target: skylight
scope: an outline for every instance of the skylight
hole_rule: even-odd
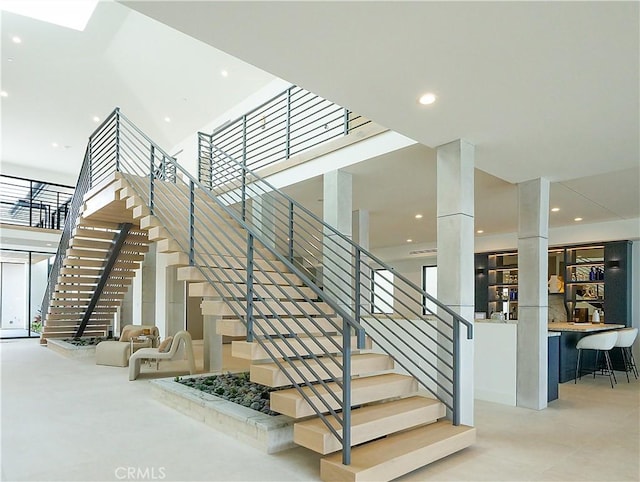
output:
[[[83,31],[97,6],[98,0],[0,0],[0,9],[6,11],[76,30]]]

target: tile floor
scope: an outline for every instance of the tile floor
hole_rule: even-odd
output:
[[[155,401],[150,396],[149,373],[133,383],[128,381],[126,368],[96,366],[92,360],[70,360],[39,346],[37,340],[0,341],[1,379],[1,437],[0,464],[2,481],[107,481],[130,480],[204,481],[319,481],[319,456],[301,448],[267,456]],[[639,436],[640,381],[621,381],[612,391],[606,378],[584,378],[579,384],[561,384],[560,398],[543,411],[534,411],[478,401],[476,405],[477,442],[473,447],[403,477],[402,481],[640,481]],[[242,368],[242,362],[235,361],[235,368]],[[177,367],[164,366],[169,372]]]

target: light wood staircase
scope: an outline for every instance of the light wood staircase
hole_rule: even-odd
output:
[[[350,466],[342,464],[340,443],[297,388],[285,388],[271,393],[271,409],[298,420],[294,427],[294,442],[323,455],[320,470],[324,481],[372,481],[391,480],[469,446],[475,442],[475,428],[461,425],[455,426],[445,418],[445,405],[424,395],[413,377],[396,373],[392,357],[370,351],[373,343],[367,338],[365,350],[357,350],[355,336],[352,342],[351,371],[352,426],[351,433],[352,454]],[[326,303],[316,300],[315,293],[284,265],[260,249],[263,256],[255,256],[255,292],[266,301],[255,301],[255,334],[286,334],[286,339],[276,338],[268,342],[268,351],[259,342],[232,341],[232,356],[251,361],[250,376],[252,381],[270,387],[285,387],[308,380],[326,380],[326,386],[314,384],[316,394],[308,387],[303,388],[310,401],[324,413],[339,409],[339,404],[327,391],[331,390],[340,400],[341,390],[332,379],[341,378],[339,349],[342,339],[335,328],[343,323]],[[188,255],[157,216],[149,214],[148,206],[129,188],[123,187],[120,195],[133,216],[148,233],[149,240],[157,243],[157,252],[169,254],[171,265],[178,266],[178,279],[189,282],[189,296],[213,297],[217,300],[202,300],[203,315],[218,315],[217,334],[233,337],[246,336],[246,329],[238,314],[245,311],[246,253],[244,249],[230,247],[224,243],[212,243],[229,254],[209,253],[207,266],[190,266]],[[247,245],[239,225],[216,205],[209,205],[238,230],[226,233],[242,247]],[[329,422],[340,434],[341,427],[332,415],[326,415]],[[163,189],[182,189],[167,184]],[[279,364],[271,358],[276,353]],[[203,197],[195,202],[207,203]],[[220,231],[213,223],[209,228]]]
[[[84,331],[82,336],[105,336],[113,325],[114,317],[149,247],[147,232],[139,229],[139,225],[118,195],[123,184],[119,175],[113,175],[99,186],[87,192],[67,249],[54,290],[51,296],[40,341],[44,345],[49,338],[69,338],[75,336],[105,269],[114,238],[120,233],[120,227],[124,222],[132,224],[115,262]]]

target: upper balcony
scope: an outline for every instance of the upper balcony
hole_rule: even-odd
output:
[[[6,225],[55,230],[61,230],[64,226],[68,211],[69,203],[75,190],[74,186],[69,186],[10,176],[0,175],[0,223]]]

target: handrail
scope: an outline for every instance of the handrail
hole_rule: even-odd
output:
[[[227,154],[223,153],[224,157],[231,161],[236,163],[238,170],[246,171],[248,179],[249,177],[252,183],[261,183],[269,189],[264,194],[272,192],[285,199],[297,209],[302,211],[322,225],[325,229],[330,230],[332,235],[340,237],[342,241],[346,242],[359,252],[380,266],[380,269],[395,270],[389,264],[383,261],[372,253],[363,248],[334,227],[326,223],[307,208],[277,188],[254,172],[247,168]],[[462,317],[404,276],[400,273],[394,271],[394,275],[417,291],[425,298],[453,317],[458,318],[461,323],[464,324],[468,331],[468,339],[472,339],[473,335],[473,325]],[[212,137],[205,133],[199,132],[198,134],[200,143],[204,139]],[[224,182],[231,183],[227,178]],[[201,156],[203,151],[200,150]]]
[[[324,272],[334,279],[328,285],[325,281],[323,299],[340,299],[353,306],[356,322],[373,318],[379,325],[367,324],[367,333],[393,352],[396,362],[419,380],[426,389],[440,398],[450,410],[454,424],[459,424],[459,325],[465,326],[467,338],[473,338],[473,325],[387,264],[317,217],[311,211],[280,191],[244,164],[213,144],[211,136],[199,132],[199,154],[202,158],[215,153],[218,163],[211,171],[219,183],[209,186],[233,213],[234,208],[246,220],[247,204],[269,200],[272,204],[273,225],[268,229],[254,222],[253,226],[261,231],[262,236],[277,238],[289,234],[284,250],[292,261],[296,256],[303,260],[295,265],[310,274],[309,267],[322,266]],[[411,330],[418,332],[424,341],[419,350],[383,326],[382,322],[393,324],[407,336],[411,336]],[[376,291],[393,299],[394,310],[403,312],[404,326],[385,312],[385,303],[376,300]],[[375,282],[373,273],[375,269],[387,269],[397,277],[391,288]],[[410,306],[412,302],[407,300],[427,300],[437,307],[437,312],[421,305],[419,310]],[[429,373],[419,365],[422,360],[435,372]],[[430,334],[429,318],[439,325]],[[419,361],[406,359],[407,351]],[[436,357],[431,362],[421,351],[428,352],[428,357]],[[443,319],[447,315],[453,319],[450,323]],[[423,307],[430,316],[422,316]],[[317,244],[307,243],[310,238]],[[392,293],[399,290],[400,297]],[[443,360],[449,356],[449,363]],[[296,230],[289,228],[295,224]]]

